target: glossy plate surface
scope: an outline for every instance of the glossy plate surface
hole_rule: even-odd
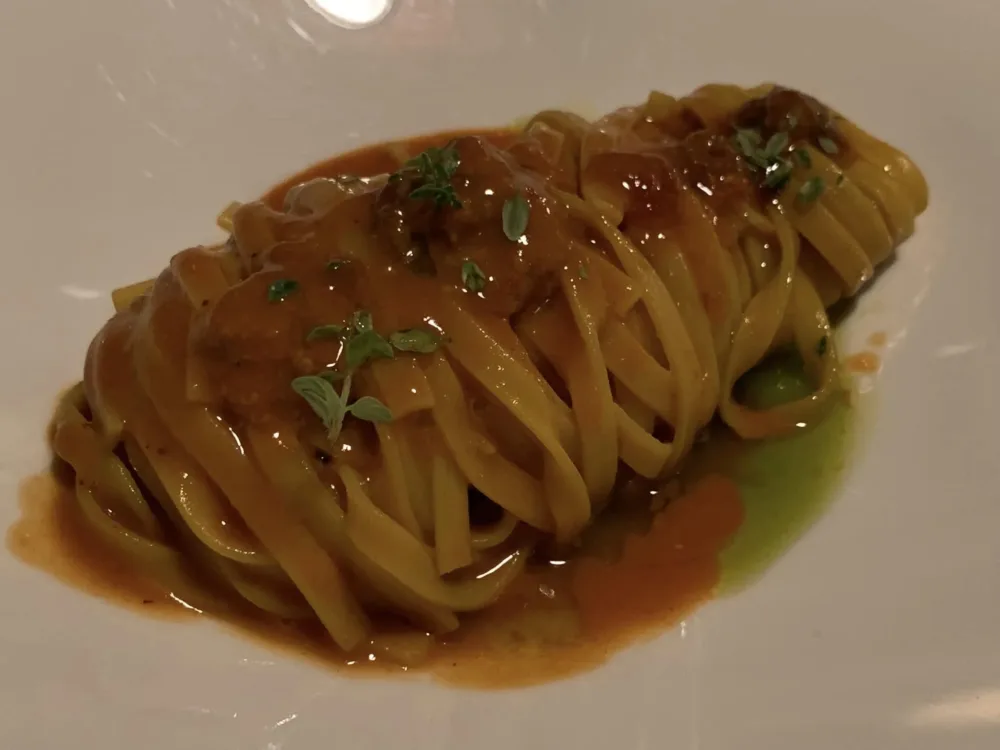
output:
[[[0,6],[0,207],[5,275],[0,306],[0,526],[15,520],[19,480],[45,466],[42,430],[57,391],[77,377],[88,341],[110,312],[109,289],[156,272],[173,251],[214,237],[213,216],[232,199],[251,198],[280,178],[326,155],[372,141],[431,130],[503,123],[545,107],[562,106],[592,114],[643,98],[651,86],[679,94],[705,82],[779,80],[815,94],[914,156],[931,182],[931,205],[897,263],[865,296],[849,325],[848,340],[858,346],[874,330],[889,333],[868,433],[833,509],[756,585],[738,596],[708,604],[672,633],[621,655],[604,668],[563,683],[504,693],[465,692],[418,681],[343,680],[321,668],[262,648],[211,625],[152,621],[72,591],[0,551],[0,747],[29,749],[192,750],[424,749],[687,748],[702,750],[993,750],[1000,746],[1000,490],[997,485],[1000,348],[1000,189],[999,4],[980,0],[934,3],[909,0],[618,2],[402,0],[307,0],[103,0],[97,3],[47,3],[12,0]]]

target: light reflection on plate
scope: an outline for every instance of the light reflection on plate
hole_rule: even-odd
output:
[[[314,10],[331,22],[344,28],[353,29],[365,28],[374,25],[386,17],[393,5],[393,0],[306,0],[307,4]]]

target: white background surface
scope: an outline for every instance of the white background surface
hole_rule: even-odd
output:
[[[448,749],[995,750],[1000,744],[1000,491],[997,485],[1000,347],[1000,82],[1000,3],[977,0],[726,0],[579,2],[575,0],[400,0],[383,22],[362,31],[340,29],[301,0],[6,0],[0,7],[0,213],[5,274],[0,306],[0,526],[15,519],[18,481],[44,465],[42,430],[57,391],[78,376],[86,345],[110,311],[109,289],[156,272],[172,252],[212,237],[213,216],[230,200],[250,198],[288,173],[336,151],[384,138],[449,127],[497,124],[551,105],[592,113],[643,98],[651,86],[679,93],[711,80],[776,80],[814,92],[868,129],[910,152],[930,179],[932,205],[898,263],[866,298],[851,325],[857,339],[882,329],[892,338],[872,428],[843,492],[826,517],[751,591],[704,608],[680,629],[573,681],[506,693],[462,692],[417,681],[344,680],[310,664],[272,653],[212,626],[152,622],[72,591],[0,554],[0,747],[33,750],[85,748],[164,750]]]

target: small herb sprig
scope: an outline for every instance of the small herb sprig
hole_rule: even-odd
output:
[[[788,157],[789,133],[782,131],[776,132],[765,143],[759,131],[749,129],[737,129],[734,139],[738,149],[745,159],[752,172],[763,172],[763,186],[777,190],[786,184],[794,168],[794,164]],[[799,150],[795,151],[797,158],[801,161],[803,157],[798,156]],[[809,153],[801,150],[807,160]]]
[[[273,303],[282,301],[299,287],[299,283],[292,279],[279,279],[268,285],[268,300]]]
[[[504,202],[502,213],[502,224],[504,233],[509,240],[517,243],[525,233],[528,225],[530,210],[530,206],[519,189],[515,195]]]
[[[408,329],[395,332],[387,339],[375,331],[371,314],[366,311],[357,311],[346,325],[327,324],[313,328],[307,336],[307,341],[338,337],[344,340],[344,357],[346,368],[343,372],[329,371],[320,374],[297,377],[291,381],[291,388],[303,398],[322,421],[327,430],[329,439],[333,441],[338,438],[348,415],[368,422],[381,423],[392,421],[392,413],[379,399],[366,395],[350,403],[352,380],[357,370],[369,361],[394,358],[394,350],[429,354],[440,346],[441,338],[435,333],[421,329]]]
[[[773,190],[780,190],[787,184],[796,164],[808,169],[812,167],[812,159],[808,150],[800,147],[789,150],[790,138],[789,132],[779,131],[771,135],[765,143],[760,133],[755,129],[737,128],[733,139],[738,151],[744,158],[750,171],[763,174],[762,185]],[[797,192],[796,199],[804,203],[812,203],[821,197],[827,185],[821,176],[814,176],[804,182]],[[821,136],[817,140],[819,147],[828,155],[839,154],[839,148],[834,140],[826,136]],[[797,126],[797,120],[790,116],[788,125],[790,131]],[[843,181],[841,173],[837,181],[838,186]]]
[[[823,151],[829,155],[835,155],[839,153],[839,148],[836,142],[832,139],[826,136],[820,136],[817,140],[818,145]]]
[[[823,193],[826,187],[825,182],[821,176],[814,176],[805,181],[799,189],[797,196],[798,199],[806,203],[811,203],[817,200]]]
[[[487,277],[476,263],[467,259],[462,265],[461,273],[462,282],[465,288],[471,292],[478,293],[484,289],[487,281]]]
[[[456,194],[451,181],[460,164],[456,144],[453,140],[443,148],[431,147],[405,162],[399,170],[390,175],[389,182],[397,182],[408,176],[413,177],[416,185],[409,193],[409,198],[431,200],[437,207],[448,206],[461,209],[462,205]]]

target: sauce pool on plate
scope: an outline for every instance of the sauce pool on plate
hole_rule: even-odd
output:
[[[823,421],[791,437],[759,443],[735,440],[724,427],[712,424],[678,477],[658,484],[626,482],[614,501],[573,547],[537,552],[527,571],[489,608],[463,617],[461,629],[432,645],[428,657],[408,670],[425,671],[446,682],[479,687],[508,687],[562,678],[594,667],[628,644],[660,633],[718,592],[735,590],[777,555],[815,517],[843,463],[851,412],[843,399]],[[192,610],[120,562],[85,531],[68,488],[58,471],[26,480],[22,489],[22,519],[8,532],[8,546],[22,561],[53,574],[77,589],[154,614],[193,614]],[[270,617],[228,613],[219,617],[240,631],[355,673],[382,674],[404,670],[376,653],[347,661],[319,627],[297,625]],[[318,164],[269,191],[265,200],[277,206],[290,186],[312,178],[347,173],[369,175],[392,170],[411,155],[456,136],[453,132],[364,149]],[[799,369],[767,362],[747,377],[748,401],[791,399],[809,387]],[[488,132],[489,141],[501,146],[511,137],[508,130]]]

